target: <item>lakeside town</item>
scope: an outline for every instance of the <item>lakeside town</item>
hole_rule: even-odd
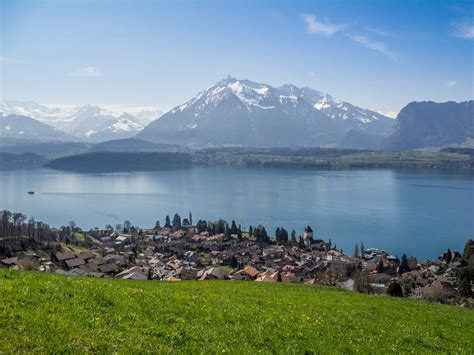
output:
[[[326,285],[363,293],[412,298],[473,308],[474,256],[474,240],[468,240],[463,251],[446,250],[435,260],[418,261],[415,257],[398,257],[378,248],[367,248],[361,243],[355,245],[354,250],[349,253],[339,248],[330,240],[325,240],[319,236],[315,227],[306,225],[302,235],[279,227],[271,236],[262,225],[251,227],[244,231],[233,220],[230,224],[223,220],[213,222],[202,220],[193,223],[192,214],[183,218],[176,213],[172,219],[167,215],[162,226],[158,220],[153,228],[139,228],[126,221],[121,225],[111,226],[84,231],[72,221],[66,226],[54,228],[21,214],[5,210],[0,213],[0,265],[7,268],[54,273],[67,276],[83,276],[135,280],[181,281],[194,280],[241,280],[261,282],[299,283],[309,285]]]

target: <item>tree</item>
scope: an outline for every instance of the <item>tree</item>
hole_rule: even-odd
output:
[[[20,213],[13,213],[13,222],[15,231],[15,235],[18,236],[21,234],[21,227],[22,225],[25,221],[27,217],[24,214]]]
[[[359,245],[356,243],[354,248],[354,252],[353,256],[357,258],[359,257],[360,253],[359,249]]]
[[[416,257],[412,256],[411,256],[409,257],[408,258],[408,264],[411,270],[416,270],[418,265],[418,263]]]
[[[189,223],[192,227],[193,223],[192,214],[193,213],[189,212],[189,216],[188,221],[189,219]]]
[[[471,297],[472,295],[472,287],[471,283],[472,283],[468,278],[464,278],[460,280],[459,283],[458,289],[460,294],[467,297]]]
[[[401,263],[398,270],[399,274],[402,274],[411,271],[410,267],[408,264],[408,262],[406,254],[403,254],[401,261]]]
[[[286,244],[288,241],[288,233],[286,229],[282,227],[283,228],[277,228],[275,235],[276,241],[279,244]]]
[[[196,226],[198,233],[201,233],[207,230],[208,228],[206,221],[200,219],[197,223]]]
[[[293,229],[291,233],[291,242],[292,244],[296,244],[297,243],[296,236],[296,231]]]
[[[190,226],[190,223],[188,218],[183,218],[182,223],[182,225],[186,227]]]
[[[387,294],[394,297],[403,297],[403,291],[401,286],[397,280],[393,279],[392,279],[389,284],[387,288]]]
[[[330,237],[328,243],[330,249],[332,246],[332,242]]]
[[[237,234],[238,232],[238,228],[235,221],[233,220],[232,220],[230,229],[230,233],[233,234]]]
[[[365,254],[365,247],[363,242],[361,242],[360,247],[360,254],[361,258],[364,258]]]
[[[226,240],[230,240],[232,238],[231,235],[231,231],[228,224],[226,222],[224,230],[225,238]]]
[[[11,212],[7,210],[3,210],[2,212],[1,221],[1,236],[4,237],[8,236],[9,232],[9,227],[12,214]]]
[[[372,293],[372,288],[368,279],[368,274],[366,270],[363,270],[359,269],[355,272],[354,285],[354,290],[358,292],[365,293],[369,294]]]
[[[158,219],[155,224],[155,229],[161,229],[160,222]]]
[[[463,253],[463,260],[468,263],[471,257],[474,253],[474,240],[470,239],[466,242]]]
[[[384,271],[384,264],[382,259],[379,259],[376,269],[377,273],[383,273]]]
[[[173,218],[172,226],[174,231],[180,230],[182,226],[181,223],[181,218],[178,213],[175,213],[174,217]]]
[[[468,297],[472,296],[472,284],[474,281],[474,267],[462,267],[464,268],[460,268],[457,272],[458,282],[458,289],[461,295]]]
[[[172,227],[169,215],[167,215],[165,219],[165,223],[164,227],[166,228],[170,228]]]
[[[251,225],[249,227],[249,232],[248,230],[249,237],[252,237],[253,233],[253,229]]]
[[[234,254],[231,259],[230,265],[233,269],[237,268],[239,264]]]
[[[123,224],[124,233],[129,233],[129,231],[131,227],[131,222],[129,220],[125,220]]]

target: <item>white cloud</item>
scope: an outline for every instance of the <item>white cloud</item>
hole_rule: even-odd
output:
[[[468,24],[465,23],[461,24],[456,24],[454,25],[455,29],[453,33],[454,36],[457,37],[467,39],[474,39],[474,25],[472,24]]]
[[[377,35],[384,37],[397,38],[397,35],[396,35],[392,33],[381,30],[377,28],[366,26],[365,29],[366,31],[371,32]]]
[[[457,83],[457,81],[453,80],[448,82],[445,84],[449,87],[452,87],[456,85]]]
[[[77,77],[101,77],[102,73],[97,69],[91,66],[87,66],[85,67],[79,68],[69,73],[70,76]]]
[[[375,41],[365,36],[359,35],[348,35],[350,34],[346,35],[353,41],[366,47],[370,49],[378,52],[394,60],[398,59],[398,55],[390,51],[384,43],[377,41]]]
[[[306,28],[309,33],[316,34],[320,34],[326,36],[331,36],[344,29],[348,24],[334,24],[327,21],[318,20],[315,15],[311,14],[303,14],[302,16],[306,24]]]

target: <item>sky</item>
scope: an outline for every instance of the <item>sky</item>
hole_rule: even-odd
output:
[[[277,86],[287,83],[311,87],[362,107],[393,114],[412,101],[464,101],[474,98],[474,1],[402,0],[263,1],[223,0],[208,1],[82,0],[0,0],[0,100],[30,100],[49,105],[68,106],[91,104],[112,107],[156,107],[167,110],[182,103],[228,75]]]

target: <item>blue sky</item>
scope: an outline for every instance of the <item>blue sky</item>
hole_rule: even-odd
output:
[[[358,105],[386,112],[397,111],[413,100],[456,101],[474,99],[474,2],[442,0],[408,1],[242,1],[88,1],[0,0],[1,65],[1,99],[33,100],[40,103],[67,105],[92,104],[114,106],[152,106],[169,109],[183,102],[229,74],[238,78],[244,78],[277,86],[287,83],[311,87]]]

